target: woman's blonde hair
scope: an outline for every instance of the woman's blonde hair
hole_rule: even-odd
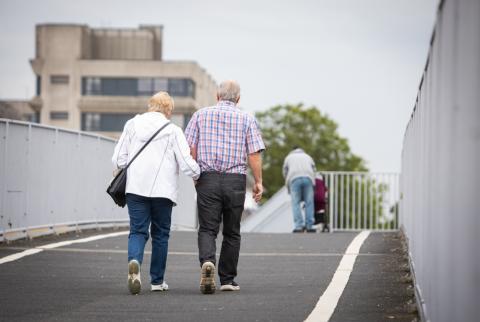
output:
[[[149,99],[148,106],[148,111],[151,112],[160,112],[164,114],[165,115],[170,115],[174,108],[174,102],[173,100],[167,92],[159,92],[155,94]]]

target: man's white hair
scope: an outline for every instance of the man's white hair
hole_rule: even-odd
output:
[[[218,87],[217,92],[218,99],[221,100],[232,101],[230,102],[236,103],[238,100],[240,96],[240,87],[238,83],[236,81],[232,80],[226,80],[221,83]]]

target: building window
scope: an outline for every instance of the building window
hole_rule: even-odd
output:
[[[187,90],[188,94],[187,96],[194,98],[195,98],[195,82],[194,84],[193,80],[188,79],[187,82]]]
[[[192,83],[194,82],[189,79],[169,79],[168,82],[168,91],[172,96],[187,97],[194,97],[193,88]]]
[[[160,91],[167,91],[171,96],[182,97],[195,97],[195,84],[192,79],[178,78],[110,78],[88,77],[82,77],[82,95],[89,95],[122,96],[150,96]]]
[[[138,78],[137,89],[138,96],[151,96],[153,92],[153,79],[149,78],[140,78],[139,80]]]
[[[83,131],[110,132],[119,132],[123,131],[124,126],[127,121],[135,116],[137,114],[121,113],[93,113],[87,112],[82,114],[82,123],[81,127]]]
[[[82,120],[81,129],[84,131],[99,131],[100,127],[100,114],[98,113],[82,113]]]
[[[102,95],[113,96],[138,96],[137,91],[137,85],[138,79],[122,78],[102,78],[101,81],[101,85]]]
[[[39,96],[41,95],[41,76],[38,76],[37,74],[36,81],[36,95]]]
[[[154,92],[156,93],[162,91],[168,91],[168,79],[166,78],[155,78],[154,81]]]
[[[101,79],[97,77],[90,77],[86,78],[82,78],[82,95],[101,95],[102,91],[101,90]]]
[[[51,75],[50,78],[50,83],[53,84],[68,84],[69,82],[69,76],[67,75]]]
[[[184,114],[184,120],[183,129],[185,129],[190,121],[192,117],[192,114]]]
[[[68,112],[64,111],[60,111],[62,112],[50,112],[50,119],[53,120],[68,120]]]

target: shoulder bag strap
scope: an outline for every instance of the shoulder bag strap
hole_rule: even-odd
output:
[[[142,147],[135,155],[130,161],[124,169],[126,170],[130,165],[145,148],[164,128],[171,124],[171,122],[169,122],[164,125],[152,135],[152,136]]]

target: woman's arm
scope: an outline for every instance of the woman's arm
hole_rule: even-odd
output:
[[[196,161],[192,157],[190,152],[191,152],[186,139],[183,133],[179,127],[175,127],[174,132],[174,141],[173,143],[175,156],[178,163],[182,172],[186,175],[191,177],[195,180],[199,179],[200,173],[200,168]]]
[[[128,148],[130,144],[131,140],[131,136],[130,131],[131,122],[127,121],[121,136],[115,147],[113,156],[112,157],[112,162],[115,168],[123,168],[127,166],[128,160]]]

